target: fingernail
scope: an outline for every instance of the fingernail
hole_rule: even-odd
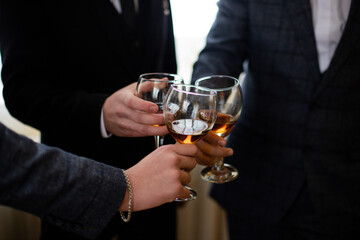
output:
[[[223,147],[226,145],[226,141],[224,139],[220,139],[218,142],[219,145]]]
[[[157,112],[158,111],[158,107],[156,106],[151,106],[150,109],[150,111],[155,112]]]
[[[227,156],[229,156],[233,155],[233,150],[231,149],[229,149],[227,153]]]

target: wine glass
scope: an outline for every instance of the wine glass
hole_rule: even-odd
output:
[[[159,108],[158,114],[162,114],[163,110],[163,104],[166,94],[169,89],[171,84],[180,84],[184,83],[183,78],[179,75],[167,73],[147,73],[140,75],[137,85],[136,89],[137,93],[137,96],[143,99],[157,104]],[[155,149],[162,145],[164,140],[164,136],[155,136]],[[157,126],[159,125],[154,125]]]
[[[224,137],[228,136],[234,127],[236,122],[240,115],[242,107],[242,90],[238,79],[230,76],[222,75],[215,75],[206,77],[196,80],[195,85],[210,88],[217,92],[217,119],[211,131],[219,136]],[[231,181],[238,177],[238,170],[230,164],[224,164],[224,159],[219,157],[213,167],[207,167],[202,170],[201,175],[204,180],[214,183],[223,183]]]
[[[216,112],[216,91],[203,87],[192,85],[182,84],[180,85],[172,85],[165,99],[163,111],[165,122],[170,134],[178,143],[185,144],[193,144],[200,140],[210,131],[214,124],[217,115]],[[195,199],[197,194],[196,191],[187,186],[185,186],[190,192],[190,197],[183,199],[177,199],[174,201],[187,201]]]

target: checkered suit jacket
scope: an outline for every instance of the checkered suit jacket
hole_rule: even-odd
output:
[[[108,223],[119,207],[126,189],[126,182],[121,170],[89,159],[65,152],[57,148],[52,148],[42,144],[37,144],[25,137],[17,134],[0,123],[0,204],[8,206],[31,213],[63,229],[92,239],[96,237]]]
[[[293,203],[305,181],[307,181],[316,212],[325,219],[333,231],[342,232],[360,226],[360,25],[360,1],[353,0],[345,30],[329,67],[324,76],[320,74],[309,0],[221,0],[217,17],[208,36],[206,45],[194,67],[193,80],[206,75],[215,74],[225,74],[237,77],[245,69],[247,74],[243,84],[244,96],[244,104],[240,118],[228,141],[229,145],[235,152],[234,156],[227,161],[239,168],[240,176],[235,182],[213,186],[212,194],[224,208],[243,219],[242,225],[260,218],[265,222],[274,223],[279,222]]]

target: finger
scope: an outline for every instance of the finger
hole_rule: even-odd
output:
[[[223,138],[211,132],[209,132],[209,133],[205,135],[205,137],[201,140],[204,141],[205,141],[211,144],[216,144],[221,146],[225,146],[226,144],[226,140]]]
[[[172,145],[174,149],[175,152],[181,155],[186,156],[195,156],[198,150],[199,149],[195,146],[197,145],[189,144],[174,144],[176,145]]]
[[[217,158],[213,156],[208,155],[200,151],[199,151],[196,157],[196,159],[197,163],[202,165],[209,166],[214,166],[215,162],[220,158]]]
[[[126,106],[134,110],[136,110],[151,113],[155,113],[159,111],[159,110],[158,106],[154,103],[142,99],[129,92],[123,100]]]
[[[162,89],[167,88],[170,83],[168,81],[170,80],[167,78],[163,78],[161,79],[157,82],[155,83],[155,87],[159,89]]]
[[[185,171],[189,172],[193,169],[194,169],[197,163],[196,160],[195,156],[191,157],[185,156],[180,156],[180,162],[178,167],[181,169],[185,170]]]
[[[154,86],[154,82],[150,81],[149,81],[144,80],[140,82],[137,87],[137,96],[141,98],[144,93],[151,92],[153,90]]]
[[[185,171],[181,171],[181,173],[180,180],[182,185],[186,185],[190,183],[192,178],[190,173]]]
[[[157,78],[153,78],[151,79],[145,79],[138,85],[137,92],[138,96],[140,97],[145,93],[153,92],[154,87],[155,88],[159,90],[166,88],[169,84],[169,83],[167,78],[155,79]]]
[[[222,147],[218,145],[209,144],[209,142],[204,141],[200,141],[196,143],[196,144],[200,151],[210,156],[217,157],[225,157],[230,156],[233,154],[233,150],[230,148]]]
[[[189,197],[190,196],[190,192],[187,188],[183,186],[181,189],[181,191],[177,197],[179,199],[185,199]]]
[[[140,124],[128,119],[123,119],[117,124],[116,131],[112,133],[119,136],[137,137],[146,136],[163,136],[169,133],[167,129],[166,126],[157,126]]]
[[[200,143],[198,144],[199,150],[197,154],[196,159],[196,160],[198,164],[209,166],[213,166],[217,160],[221,159],[225,157],[233,155],[233,150],[230,148],[219,147],[219,146],[214,147],[214,145],[208,144],[204,144],[204,146],[200,146],[204,143]]]
[[[145,128],[142,132],[141,128],[145,127],[142,125],[139,125],[139,129],[137,130],[123,129],[119,129],[118,134],[119,132],[120,136],[133,137],[137,137],[156,136],[164,136],[168,134],[168,129],[167,131],[166,127],[160,127],[150,126],[146,127]],[[117,135],[116,132],[115,135]]]
[[[137,123],[147,125],[163,125],[166,123],[162,114],[158,114],[142,112],[138,111],[129,111],[131,112],[126,113],[126,117],[132,120]]]
[[[170,153],[167,162],[172,164],[178,169],[182,169],[187,171],[191,171],[196,166],[196,162],[197,148],[195,145],[185,144],[171,144],[167,145],[164,145],[157,149],[158,151],[162,151],[164,153]]]
[[[146,131],[148,136],[164,136],[168,134],[169,133],[167,127],[165,126],[154,126],[146,125],[148,126],[141,125],[147,129],[148,130],[144,130]]]

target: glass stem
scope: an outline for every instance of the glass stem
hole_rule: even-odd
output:
[[[158,148],[163,145],[164,139],[164,137],[162,136],[154,136],[155,140],[155,148]]]
[[[224,162],[222,157],[221,159],[216,161],[214,167],[214,168],[216,171],[220,171],[224,169]]]

